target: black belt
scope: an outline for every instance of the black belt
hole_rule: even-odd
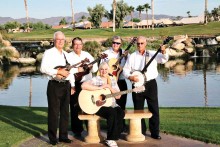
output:
[[[66,80],[60,81],[54,80],[50,80],[51,82],[56,83],[66,84],[70,81]]]
[[[147,83],[151,82],[156,79],[151,79],[151,80],[144,82]]]

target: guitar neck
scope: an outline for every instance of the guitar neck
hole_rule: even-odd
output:
[[[77,63],[68,67],[67,68],[68,72],[71,68],[73,68],[78,65],[82,63],[83,62],[78,62],[80,63]]]
[[[100,59],[101,58],[97,58],[97,59],[88,64],[88,65],[92,65],[99,61]]]
[[[115,93],[105,95],[105,98],[109,98],[114,97],[120,95],[122,95],[133,92],[133,89],[128,90],[122,91]]]
[[[115,64],[116,65],[120,64],[119,63],[125,55],[123,53],[118,59]]]

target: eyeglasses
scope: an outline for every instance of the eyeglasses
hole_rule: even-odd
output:
[[[141,43],[137,43],[137,45],[143,45],[144,43],[142,41]]]
[[[122,43],[116,42],[112,42],[112,44],[115,44],[120,45]]]
[[[84,44],[82,44],[73,44],[76,46],[80,46]]]
[[[65,39],[55,39],[58,41],[65,41]]]

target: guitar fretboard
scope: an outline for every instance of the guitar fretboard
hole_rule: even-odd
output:
[[[133,92],[133,89],[129,89],[131,90],[127,90],[115,93],[105,95],[105,98],[109,98],[114,97],[116,96],[125,94]]]

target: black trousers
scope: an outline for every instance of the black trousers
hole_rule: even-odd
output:
[[[125,110],[126,109],[127,95],[128,94],[124,94],[123,96],[122,94],[120,99],[116,99],[116,103],[123,109],[121,110]],[[127,84],[125,80],[118,80],[117,84],[118,84],[120,91],[128,90],[127,89]],[[125,120],[123,120],[123,124],[125,127]]]
[[[79,112],[83,112],[82,111],[79,105],[78,100],[79,93],[80,93],[82,89],[81,88],[81,84],[83,84],[79,82],[75,82],[75,90],[76,90],[74,94],[72,96],[71,94],[70,101],[71,117],[71,128],[72,132],[76,134],[80,134],[84,129],[83,128],[83,121],[78,118],[78,116]]]
[[[158,94],[157,83],[155,79],[150,81],[145,84],[145,91],[140,93],[132,93],[132,96],[134,105],[134,109],[137,110],[143,110],[144,108],[144,103],[146,99],[148,107],[149,111],[154,115],[149,119],[149,129],[151,133],[151,135],[159,135],[159,113],[158,98]],[[142,133],[145,134],[146,130],[145,118],[141,120],[142,126]]]
[[[125,114],[125,112],[119,107],[114,107],[116,108],[110,107],[101,107],[97,113],[95,114],[102,117],[106,119],[107,121],[107,140],[118,140],[120,136],[121,132],[123,128],[123,121]]]
[[[68,138],[68,132],[69,112],[69,105],[70,93],[70,89],[71,87],[69,82],[68,81],[64,83],[62,82],[60,83],[56,81],[52,80],[51,79],[48,83],[47,89],[48,109],[48,136],[51,141],[56,141],[57,139],[56,134],[57,136],[57,128],[59,123],[59,138],[64,139]]]

